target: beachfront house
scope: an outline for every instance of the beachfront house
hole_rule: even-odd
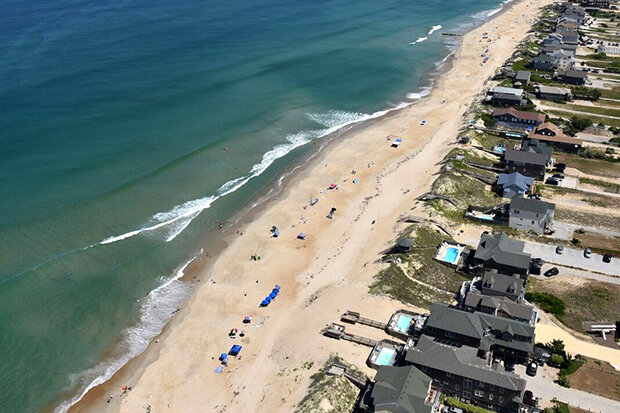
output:
[[[523,106],[526,104],[527,100],[523,89],[502,87],[496,86],[490,89],[487,94],[485,98],[485,102],[490,103],[495,106],[502,106],[506,107],[511,106]]]
[[[548,146],[543,142],[539,140],[535,139],[528,140],[524,140],[521,145],[521,151],[531,152],[545,155],[546,164],[550,164],[552,159],[552,154],[553,150],[552,147]]]
[[[435,387],[432,379],[413,365],[405,366],[380,366],[374,380],[368,383],[358,405],[361,412],[397,412],[420,413],[435,413],[439,411],[440,393]]]
[[[542,113],[523,111],[518,110],[514,108],[502,108],[500,109],[495,109],[492,113],[492,118],[497,122],[506,126],[520,128],[537,126],[543,123],[546,119],[546,115]]]
[[[567,102],[573,100],[572,92],[570,89],[552,86],[547,86],[541,85],[537,87],[537,94],[538,98],[546,100],[555,101],[563,101]]]
[[[529,324],[518,321],[494,316],[486,313],[465,311],[442,303],[434,303],[431,307],[430,314],[427,318],[422,337],[426,336],[448,341],[462,345],[477,348],[481,354],[490,355],[514,363],[520,363],[525,361],[533,350],[535,327]]]
[[[503,173],[499,174],[497,182],[497,186],[500,191],[501,195],[505,198],[522,197],[527,194],[530,193],[535,181],[532,177],[528,177],[523,175],[518,172],[514,172],[509,174]]]
[[[541,53],[533,59],[532,63],[532,67],[536,70],[543,71],[553,71],[555,68],[555,59],[549,54],[545,54]]]
[[[489,270],[485,270],[480,282],[480,290],[483,295],[490,296],[505,297],[513,301],[516,301],[522,298],[525,291],[525,283],[523,279],[515,275],[508,275],[498,272],[498,270],[491,269]]]
[[[522,405],[526,382],[514,373],[508,372],[501,363],[495,362],[484,353],[480,353],[477,348],[457,345],[445,340],[435,340],[428,336],[422,336],[415,346],[409,349],[406,354],[406,362],[413,365],[421,370],[433,379],[433,384],[445,395],[452,396],[494,411],[516,413]]]
[[[509,227],[519,229],[532,231],[538,234],[549,233],[553,232],[553,223],[555,208],[555,204],[533,199],[517,197],[512,197],[510,204]]]
[[[507,149],[504,154],[503,159],[506,174],[507,173],[518,172],[523,175],[531,177],[537,180],[544,181],[545,170],[547,163],[547,158],[545,154],[526,151],[522,151],[511,149]]]
[[[557,79],[564,83],[579,85],[585,85],[587,78],[587,72],[579,70],[560,70],[557,74]]]
[[[550,122],[546,122],[531,130],[527,137],[528,140],[535,140],[539,142],[543,142],[552,146],[557,149],[568,152],[577,152],[582,146],[583,140],[567,136],[564,133],[558,126]]]
[[[561,17],[564,17],[573,19],[580,25],[584,24],[586,13],[583,7],[573,5],[568,2],[564,4],[564,10]]]
[[[527,71],[518,71],[515,76],[514,79],[515,82],[519,82],[522,86],[526,86],[529,85],[531,77],[531,72]]]
[[[535,326],[538,313],[534,306],[533,306],[523,299],[512,300],[504,296],[491,296],[482,294],[482,291],[476,288],[471,288],[468,292],[461,306],[464,310],[474,312],[481,312],[494,315],[498,317],[505,318],[523,322]]]
[[[527,279],[531,255],[524,252],[524,241],[510,239],[506,233],[502,232],[495,234],[483,232],[473,258],[485,272],[491,274],[495,272],[511,276],[517,276],[523,280]]]
[[[556,28],[556,33],[561,35],[563,44],[568,45],[578,45],[579,41],[579,35],[577,31],[575,30],[568,30],[560,28]]]

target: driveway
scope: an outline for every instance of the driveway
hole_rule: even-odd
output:
[[[546,371],[544,367],[539,367],[537,375],[533,377],[528,376],[525,372],[525,366],[517,365],[514,371],[521,376],[526,382],[526,390],[531,390],[534,396],[539,398],[542,406],[549,406],[551,401],[554,397],[560,401],[564,402],[576,407],[594,412],[607,413],[611,413],[620,412],[620,402],[609,399],[579,390],[563,387],[553,382],[552,370]]]
[[[541,244],[529,241],[525,241],[525,246],[524,251],[528,253],[532,254],[532,258],[540,258],[549,263],[553,263],[565,266],[603,273],[604,274],[620,276],[620,265],[618,265],[618,258],[615,256],[611,263],[606,263],[602,261],[602,255],[593,253],[590,259],[584,257],[583,250],[565,247],[563,255],[555,254],[556,245]]]
[[[541,275],[536,275],[530,274],[530,277],[541,279],[550,279],[544,276],[544,272],[554,267],[556,267],[560,271],[558,275],[550,278],[555,278],[564,275],[572,275],[577,277],[620,285],[620,277],[611,276],[583,270],[561,266],[561,265],[550,263],[545,263],[541,268]]]

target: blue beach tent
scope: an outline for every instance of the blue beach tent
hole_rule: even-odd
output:
[[[242,346],[240,345],[233,345],[230,350],[228,354],[232,356],[237,356],[241,350],[242,348]]]
[[[279,290],[274,288],[275,289],[273,289],[271,294],[275,294],[277,296],[279,294]]]
[[[264,307],[268,306],[270,304],[271,300],[271,298],[270,300],[268,296],[267,298],[266,298],[261,302],[261,306]]]
[[[221,353],[220,357],[218,358],[222,361],[226,360],[228,356],[227,353]]]
[[[273,292],[267,297],[271,300],[272,300],[276,298],[276,294],[274,294]]]

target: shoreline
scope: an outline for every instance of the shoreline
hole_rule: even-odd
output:
[[[437,79],[438,83],[429,95],[400,109],[392,109],[382,116],[352,125],[349,129],[329,137],[323,141],[316,141],[319,149],[310,154],[298,165],[283,173],[279,180],[265,189],[267,193],[274,186],[280,186],[280,190],[270,197],[245,211],[235,223],[224,231],[222,239],[223,244],[221,253],[233,248],[245,237],[239,237],[231,232],[238,227],[243,229],[245,225],[251,225],[254,219],[260,220],[281,202],[279,198],[287,199],[299,185],[298,179],[303,172],[307,172],[319,167],[321,163],[336,151],[353,142],[357,136],[381,125],[406,116],[416,117],[415,109],[418,105],[422,105],[439,94],[437,90],[445,79],[441,79],[454,69],[453,62],[462,51],[463,41],[461,41],[457,49],[446,56],[446,71],[442,70]],[[97,402],[102,402],[101,397],[118,391],[117,385],[128,382],[139,383],[140,379],[153,364],[165,357],[161,350],[163,346],[176,332],[192,315],[192,311],[198,295],[203,293],[208,288],[203,285],[207,282],[209,272],[218,265],[221,257],[217,256],[214,260],[200,260],[189,266],[183,278],[191,277],[190,273],[199,272],[203,281],[199,288],[192,292],[190,298],[179,315],[172,318],[164,327],[161,333],[156,337],[160,345],[151,342],[144,352],[131,360],[106,382],[90,390],[81,401],[76,404],[70,411],[87,411],[91,408],[96,409]],[[403,156],[401,152],[395,157],[392,152],[381,165],[377,161],[377,167],[383,167],[377,178],[382,174],[396,162],[396,170],[400,166],[399,161],[406,163],[428,147],[436,133],[416,142],[417,146]],[[538,4],[549,3],[545,0],[535,1],[528,1],[524,1],[505,4],[501,11],[492,15],[490,20],[474,27],[464,36],[468,36],[483,26],[490,25],[518,5],[525,4]],[[504,62],[494,59],[486,66],[494,68]],[[376,168],[367,168],[374,170],[364,175],[374,182]],[[473,96],[469,96],[464,107],[458,107],[465,111]],[[384,136],[379,136],[376,141],[385,145]],[[208,380],[218,380],[222,377],[213,375]],[[329,205],[319,202],[321,211]],[[453,136],[444,136],[452,141],[457,137]],[[460,116],[455,121],[459,126],[461,122]],[[232,281],[222,279],[218,276],[218,281]],[[133,398],[135,390],[129,395]],[[322,194],[321,200],[328,195]],[[282,306],[279,302],[274,306]],[[138,389],[137,383],[133,388]],[[291,231],[286,230],[289,236]],[[410,143],[408,138],[405,143]],[[301,295],[298,290],[296,295]],[[342,174],[346,176],[343,170]]]

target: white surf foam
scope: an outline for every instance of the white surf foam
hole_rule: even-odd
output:
[[[428,96],[431,92],[432,88],[430,87],[426,87],[428,88],[422,88],[419,92],[415,92],[409,93],[405,96],[409,99],[415,100],[419,100],[426,96]]]
[[[166,242],[172,241],[204,210],[209,208],[216,200],[237,190],[254,178],[260,175],[278,159],[315,139],[323,137],[347,126],[381,116],[393,110],[399,109],[400,106],[369,114],[357,113],[342,111],[331,111],[326,113],[308,114],[309,118],[327,129],[300,132],[286,137],[287,143],[280,144],[265,153],[260,162],[252,166],[248,174],[234,179],[225,183],[216,191],[216,195],[212,195],[178,205],[168,211],[157,213],[141,228],[118,235],[109,237],[99,243],[103,245],[118,242],[142,234],[161,238]]]
[[[66,413],[70,407],[80,401],[89,390],[108,380],[124,365],[130,360],[143,352],[151,340],[160,333],[165,325],[172,317],[176,309],[189,298],[190,288],[189,284],[180,281],[186,268],[195,259],[193,258],[176,271],[174,276],[162,279],[162,284],[151,292],[146,299],[141,309],[139,322],[135,325],[126,329],[122,334],[122,339],[113,351],[111,357],[102,361],[95,366],[79,375],[75,380],[81,383],[80,393],[71,399],[62,403],[55,409],[53,413]]]
[[[421,37],[416,40],[416,41],[409,43],[410,45],[414,45],[425,41],[429,38],[427,37]]]
[[[443,27],[440,25],[436,25],[432,27],[428,33],[429,36],[436,31],[441,29]]]

